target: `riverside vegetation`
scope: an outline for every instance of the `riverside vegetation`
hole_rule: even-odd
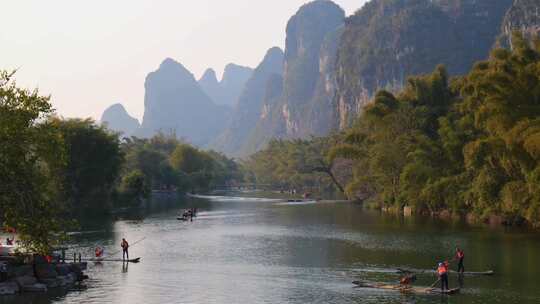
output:
[[[22,247],[32,252],[45,254],[64,240],[65,232],[76,223],[71,220],[83,214],[106,214],[116,205],[127,205],[149,198],[151,189],[163,189],[180,192],[204,190],[240,177],[238,164],[218,153],[202,151],[174,137],[159,134],[150,139],[126,138],[120,140],[120,134],[112,132],[90,119],[65,119],[56,117],[48,96],[41,96],[37,90],[29,90],[18,87],[13,79],[14,73],[2,71],[0,75],[0,143],[0,198],[0,225],[16,229]]]
[[[494,49],[488,60],[476,63],[467,75],[450,79],[445,68],[439,65],[431,74],[409,78],[403,90],[396,94],[381,89],[349,129],[340,134],[308,141],[272,141],[267,149],[253,155],[248,162],[255,179],[269,183],[308,184],[322,177],[316,169],[306,175],[305,169],[310,168],[313,159],[323,160],[335,173],[340,174],[334,165],[338,160],[349,159],[352,177],[347,180],[344,190],[347,196],[378,208],[401,208],[407,205],[417,212],[437,213],[445,210],[457,214],[472,214],[481,219],[495,215],[500,217],[508,224],[528,223],[536,227],[540,225],[540,42],[529,43],[516,33],[513,39],[513,50]],[[338,143],[324,149],[305,149],[332,140]],[[291,169],[295,172],[288,172],[279,168]],[[313,150],[320,153],[314,157]]]

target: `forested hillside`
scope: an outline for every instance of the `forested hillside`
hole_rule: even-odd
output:
[[[364,111],[342,135],[330,137],[327,141],[338,141],[331,149],[317,149],[322,154],[316,157],[297,146],[286,153],[275,153],[278,143],[271,144],[269,149],[254,155],[252,169],[256,177],[261,165],[270,168],[280,168],[280,164],[297,164],[299,160],[324,159],[329,165],[343,158],[351,161],[352,175],[345,188],[346,195],[374,207],[400,209],[407,205],[420,213],[438,214],[442,211],[484,219],[497,216],[506,224],[529,223],[536,226],[540,225],[540,131],[540,41],[536,40],[534,49],[527,40],[516,34],[513,38],[513,51],[495,48],[487,61],[479,61],[464,77],[450,78],[445,66],[439,66],[430,74],[410,77],[401,91],[394,93],[384,90],[377,91],[374,100],[367,104]],[[273,163],[257,161],[264,153],[283,156],[285,160],[275,157]],[[314,168],[309,178],[316,178],[319,173]],[[274,180],[287,181],[278,174]],[[322,139],[317,140],[301,146],[310,146]],[[292,148],[292,143],[279,143]],[[306,174],[298,169],[295,174]]]

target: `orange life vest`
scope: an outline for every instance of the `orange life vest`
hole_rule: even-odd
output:
[[[439,266],[437,270],[438,275],[442,275],[446,274],[448,270],[446,266],[444,265],[440,266]]]

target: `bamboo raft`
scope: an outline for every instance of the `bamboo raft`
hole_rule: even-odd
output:
[[[450,295],[455,294],[460,292],[460,288],[455,288],[443,291],[439,288],[425,287],[418,287],[398,285],[379,283],[374,283],[358,281],[354,281],[353,284],[357,286],[355,287],[362,288],[382,289],[387,290],[398,291],[402,293],[421,294],[441,294]]]
[[[99,262],[122,262],[135,263],[139,263],[141,259],[139,256],[138,258],[125,260],[123,259],[117,258],[119,259],[109,258],[91,258],[83,259],[84,261]]]
[[[454,274],[461,274],[469,276],[492,276],[496,273],[492,270],[485,271],[479,272],[467,272],[459,273],[453,270],[448,271]],[[436,270],[420,270],[412,269],[398,268],[395,272],[400,274],[415,273],[421,273],[436,274]]]

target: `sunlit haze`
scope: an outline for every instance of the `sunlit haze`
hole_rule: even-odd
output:
[[[105,108],[114,103],[122,102],[130,114],[140,119],[144,110],[144,81],[147,74],[156,69],[161,61],[168,56],[184,64],[198,79],[207,67],[215,68],[219,78],[227,62],[254,67],[259,63],[268,48],[275,46],[284,47],[286,22],[307,0],[200,0],[162,1],[140,0],[106,1],[102,0],[88,1],[59,0],[53,1],[0,0],[2,4],[0,12],[0,44],[2,48],[0,55],[0,69],[18,69],[16,79],[21,86],[32,88],[38,87],[43,94],[50,94],[57,112],[66,117],[92,117],[98,119]],[[349,16],[364,4],[365,0],[336,0]]]

